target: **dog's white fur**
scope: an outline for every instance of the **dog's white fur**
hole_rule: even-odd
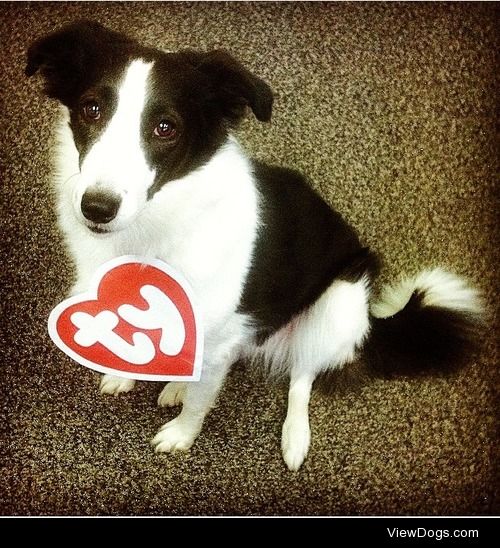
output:
[[[106,130],[85,157],[81,169],[81,173],[73,192],[73,207],[81,222],[85,222],[80,205],[85,191],[111,191],[122,199],[117,216],[108,225],[109,230],[119,230],[129,225],[147,201],[147,190],[154,180],[155,172],[149,167],[140,145],[141,127],[141,116],[147,92],[147,80],[152,64],[135,59],[130,65],[124,77],[119,93],[117,109]]]
[[[479,291],[469,285],[462,279],[440,268],[436,268],[432,270],[426,270],[413,277],[410,277],[400,281],[397,285],[384,287],[379,302],[372,304],[371,311],[373,316],[382,318],[394,315],[406,305],[415,290],[424,293],[423,306],[435,306],[473,314],[481,315],[484,309],[484,304]]]
[[[314,304],[259,346],[255,344],[255,329],[250,318],[237,311],[252,257],[253,248],[259,228],[259,197],[251,163],[232,135],[206,164],[178,180],[168,182],[148,202],[146,193],[156,174],[148,166],[139,138],[141,114],[144,106],[151,64],[136,59],[129,66],[122,81],[117,108],[105,131],[86,156],[80,168],[79,157],[68,122],[69,112],[63,107],[57,152],[57,185],[59,222],[77,269],[77,278],[72,293],[85,292],[96,269],[105,262],[120,255],[131,254],[161,259],[182,273],[194,288],[205,328],[204,360],[201,379],[198,383],[171,383],[164,388],[157,401],[162,406],[184,405],[178,417],[163,426],[152,441],[157,452],[189,448],[200,431],[204,418],[214,403],[230,366],[240,357],[264,360],[272,374],[290,375],[288,410],[282,433],[283,457],[290,470],[298,470],[307,454],[310,441],[308,406],[312,384],[317,374],[328,368],[340,367],[353,358],[369,331],[369,284],[365,277],[355,283],[335,280]],[[427,304],[440,304],[466,310],[474,307],[474,297],[461,281],[442,271],[433,271],[402,285],[398,291],[390,291],[374,311],[381,316],[392,314],[403,308],[415,288],[425,289]],[[120,196],[122,201],[117,217],[109,223],[110,234],[96,234],[90,231],[81,212],[81,200],[85,190],[109,190]],[[132,390],[135,381],[105,375],[101,382],[101,393],[116,394]]]

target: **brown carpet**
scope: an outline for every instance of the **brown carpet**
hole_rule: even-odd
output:
[[[0,3],[1,67],[2,317],[0,510],[1,514],[284,514],[398,514],[495,514],[497,424],[494,412],[499,369],[495,339],[499,244],[495,187],[499,175],[498,146],[498,4],[454,4],[92,3]],[[459,374],[447,379],[376,381],[358,392],[327,397],[315,392],[311,402],[312,448],[304,467],[297,473],[287,472],[280,455],[280,431],[285,411],[286,389],[260,383],[242,366],[236,367],[198,441],[188,454],[154,455],[148,443],[158,427],[175,413],[154,406],[160,385],[143,383],[130,395],[114,398],[98,396],[95,374],[65,358],[48,339],[45,322],[51,307],[64,296],[72,281],[72,271],[57,232],[50,185],[51,124],[57,109],[40,93],[41,84],[23,77],[25,50],[33,39],[81,16],[91,18],[165,49],[226,47],[272,84],[276,94],[273,122],[266,126],[248,118],[239,134],[253,155],[306,171],[319,191],[357,226],[364,240],[385,255],[382,281],[393,281],[401,274],[440,264],[468,277],[484,290],[494,316],[482,354]]]

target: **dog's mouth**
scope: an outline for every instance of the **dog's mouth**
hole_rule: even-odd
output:
[[[113,231],[100,225],[96,224],[89,225],[91,224],[86,224],[87,228],[92,232],[96,234],[109,234]]]

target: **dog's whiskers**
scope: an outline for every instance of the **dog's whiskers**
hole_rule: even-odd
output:
[[[65,180],[63,184],[65,185],[68,184],[71,179],[79,175],[80,175],[80,171],[77,172],[71,175]]]

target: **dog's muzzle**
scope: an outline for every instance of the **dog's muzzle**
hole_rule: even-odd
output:
[[[81,212],[85,218],[93,223],[102,224],[106,224],[112,221],[117,215],[121,202],[121,197],[111,192],[95,191],[86,191],[83,195],[81,202]]]

